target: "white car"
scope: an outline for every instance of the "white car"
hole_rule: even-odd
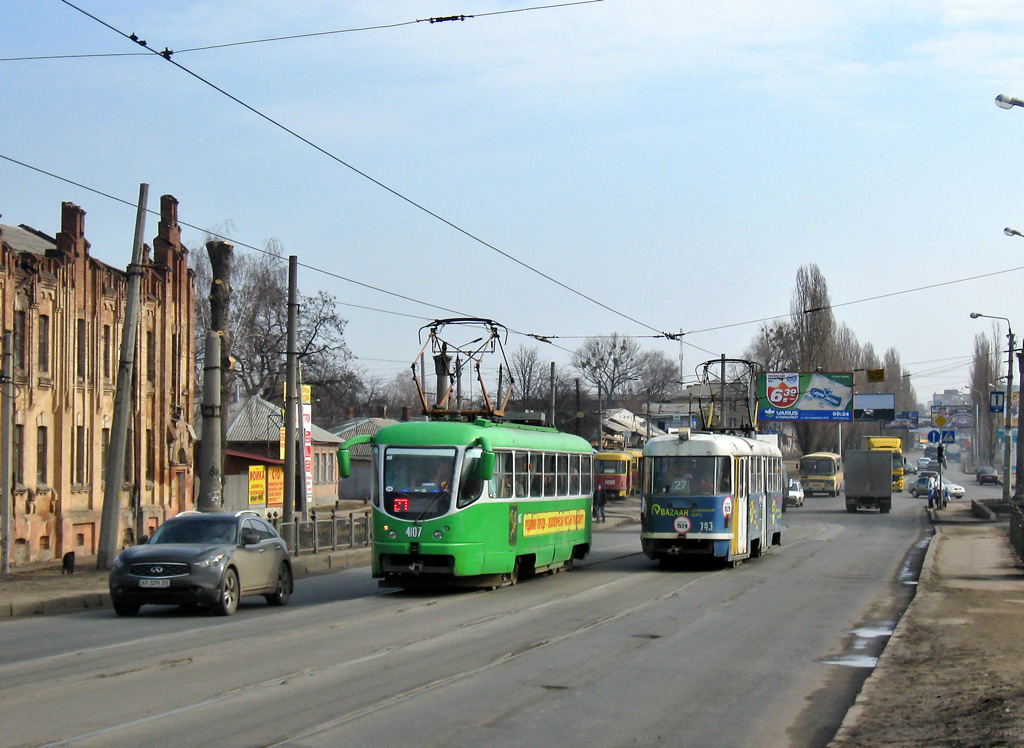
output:
[[[965,488],[961,485],[944,480],[943,484],[947,491],[948,490],[950,498],[963,498],[965,495]]]
[[[918,459],[917,464],[918,469],[929,469],[931,461],[931,459],[927,457],[922,457]]]
[[[794,506],[804,506],[805,492],[799,480],[795,479],[790,479],[786,497],[786,504]]]

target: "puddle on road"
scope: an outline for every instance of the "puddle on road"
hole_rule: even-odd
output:
[[[879,621],[848,632],[853,636],[847,647],[847,653],[823,659],[819,662],[823,664],[857,668],[874,668],[877,664],[879,655],[894,632],[895,624],[890,621]]]

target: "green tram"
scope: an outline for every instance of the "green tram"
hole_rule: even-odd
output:
[[[341,477],[351,475],[351,446],[372,443],[373,468],[372,495],[373,533],[372,573],[382,586],[412,587],[445,584],[493,587],[517,583],[519,575],[567,568],[590,551],[593,480],[593,449],[586,440],[545,427],[496,423],[480,418],[473,422],[440,421],[399,423],[385,427],[372,436],[364,435],[347,440],[337,451]]]

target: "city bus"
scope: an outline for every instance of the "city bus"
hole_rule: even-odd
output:
[[[816,493],[824,493],[832,497],[838,496],[844,487],[844,478],[842,458],[839,454],[827,452],[814,452],[802,457],[799,464],[799,478],[806,497],[812,496]]]
[[[440,421],[400,423],[384,427],[375,434],[357,436],[343,443],[337,452],[341,477],[350,475],[350,449],[357,444],[371,443],[373,459],[371,506],[373,521],[372,573],[382,586],[416,587],[443,584],[494,587],[516,583],[521,574],[566,570],[590,551],[593,486],[593,450],[587,440],[546,427],[496,423],[479,417],[473,422]]]
[[[617,451],[599,451],[595,457],[595,475],[596,489],[603,492],[606,500],[621,498],[634,495],[639,491],[641,452],[636,450],[621,450]]]
[[[641,541],[644,554],[666,566],[684,557],[704,556],[734,566],[744,559],[758,557],[772,546],[781,544],[782,517],[785,490],[782,457],[776,442],[764,437],[755,438],[680,429],[678,433],[651,439],[644,448],[645,463],[641,512]]]

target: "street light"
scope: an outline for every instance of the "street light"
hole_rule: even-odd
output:
[[[1019,106],[1024,107],[1024,101],[1005,94],[1000,94],[995,99],[996,105],[1004,109],[1009,109],[1015,106]]]
[[[970,312],[971,319],[987,318],[1007,321],[1009,343],[1007,367],[1007,391],[1004,403],[1004,454],[1003,477],[1003,501],[1010,503],[1010,448],[1012,436],[1011,424],[1012,416],[1011,404],[1013,381],[1013,356],[1015,344],[1009,318],[984,314],[975,312]],[[1020,464],[1018,460],[1018,479],[1019,477]],[[1018,450],[1021,448],[1018,439]]]

